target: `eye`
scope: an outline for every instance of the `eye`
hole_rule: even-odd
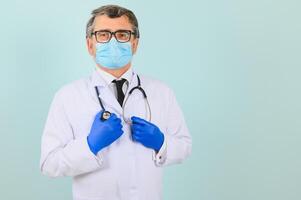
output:
[[[119,31],[121,32],[116,32],[116,37],[120,40],[128,40],[130,36],[130,33],[125,31]]]
[[[106,31],[97,31],[95,37],[96,35],[96,40],[99,42],[106,42],[110,39],[111,33]]]
[[[108,37],[109,35],[109,33],[107,32],[97,32],[97,37],[103,37],[101,38],[105,37]]]

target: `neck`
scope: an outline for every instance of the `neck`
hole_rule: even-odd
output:
[[[98,65],[96,66],[100,68],[100,69],[105,71],[113,76],[117,78],[119,78],[131,67],[131,63],[129,63],[123,67],[119,69],[109,69]]]

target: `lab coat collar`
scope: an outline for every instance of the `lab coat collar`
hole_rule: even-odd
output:
[[[93,72],[91,76],[92,85],[94,86],[98,86],[105,87],[109,85],[112,81],[116,79],[116,78],[111,75],[103,71],[100,71],[101,69],[96,68]],[[133,78],[136,74],[132,68],[132,67],[128,69],[128,71],[123,74],[118,80],[123,78],[127,80],[129,82],[129,86],[132,81]],[[99,73],[101,73],[103,74],[101,76]],[[106,73],[107,74],[104,74],[102,73]]]
[[[111,84],[113,80],[118,80],[125,79],[130,83],[132,78],[133,72],[132,67],[131,67],[119,78],[114,77],[114,76],[107,72],[103,70],[98,67],[96,67],[96,70],[102,78],[106,83],[107,85]]]

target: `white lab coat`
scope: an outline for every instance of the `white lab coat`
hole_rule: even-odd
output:
[[[122,109],[118,102],[97,71],[94,71],[91,76],[76,81],[63,87],[56,93],[52,103],[50,109],[42,137],[40,166],[42,173],[51,177],[68,176],[73,177],[73,200],[160,200],[162,196],[162,166],[179,163],[185,159],[191,152],[191,139],[181,111],[171,90],[166,85],[159,81],[139,75],[141,79],[141,85],[147,93],[152,113],[152,123],[158,126],[165,136],[165,151],[160,153],[160,158],[154,155],[154,151],[136,142],[132,142],[130,126],[123,122],[123,135],[110,145],[99,152],[96,156],[91,152],[87,143],[87,138],[95,116],[100,110],[100,106],[96,94],[94,86],[98,86],[101,98],[104,104],[105,109],[115,114],[122,119]],[[127,105],[132,115],[145,117],[145,105],[143,97],[140,92],[134,92],[128,100]],[[129,85],[129,90],[137,85],[136,73],[133,73],[132,81]]]

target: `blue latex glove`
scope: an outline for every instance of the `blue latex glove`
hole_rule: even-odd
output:
[[[131,118],[132,122],[131,131],[132,129],[132,136],[133,140],[139,142],[145,146],[146,147],[153,149],[158,152],[162,146],[164,141],[164,136],[163,134],[157,126],[143,119],[135,116]]]
[[[91,151],[96,155],[100,150],[109,145],[119,138],[123,133],[121,121],[113,112],[110,117],[110,118],[103,122],[100,118],[103,111],[101,111],[96,115],[89,134],[87,138],[88,144],[89,146]]]

